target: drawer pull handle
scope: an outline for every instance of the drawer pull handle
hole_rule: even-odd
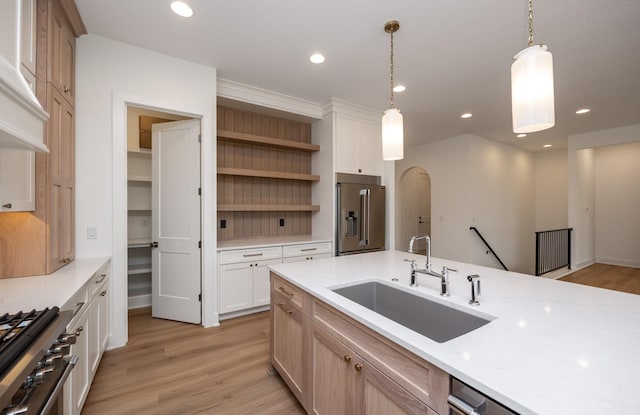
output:
[[[104,297],[107,293],[107,290],[104,290],[99,294]]]
[[[315,247],[313,248],[307,248],[301,249],[301,252],[314,251],[318,249]]]
[[[95,281],[97,285],[98,284],[99,284],[106,278],[107,274],[105,273],[106,274],[101,274],[100,277],[101,277],[100,279]]]
[[[344,359],[345,362],[350,362],[352,358],[351,356],[347,355],[345,355],[343,359]]]
[[[243,254],[243,257],[254,257],[261,256],[264,254],[262,253],[256,253],[254,254]]]
[[[292,292],[287,291],[285,287],[282,286],[278,288],[281,292],[289,297],[293,297],[294,293]]]
[[[73,312],[73,316],[74,316],[81,310],[85,303],[86,302],[79,302],[75,304],[76,306],[76,307]]]
[[[285,308],[285,304],[283,303],[278,303],[278,306],[284,311],[289,314],[292,314],[293,312],[293,310],[289,310]]]
[[[358,372],[360,372],[362,370],[363,366],[362,364],[358,363],[357,362],[354,366],[355,370]]]

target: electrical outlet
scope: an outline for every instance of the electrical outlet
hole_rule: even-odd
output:
[[[227,226],[227,221],[225,219],[221,219],[223,220],[220,220],[220,227],[221,229],[225,229]]]
[[[285,220],[284,218],[280,218],[279,221],[279,226],[283,227],[284,225],[285,227]]]
[[[97,239],[97,228],[95,227],[87,227],[87,239]]]

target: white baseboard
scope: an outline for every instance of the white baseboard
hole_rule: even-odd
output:
[[[148,307],[152,305],[151,294],[146,294],[148,295],[141,295],[128,297],[128,309],[135,309],[139,308]]]
[[[223,314],[220,314],[219,319],[220,321],[228,319],[247,315],[259,312],[266,311],[270,309],[270,305],[266,305],[253,308],[231,312]]]
[[[594,257],[592,257],[576,263],[572,266],[574,272],[575,271],[587,267],[596,263],[596,261]]]
[[[636,260],[632,260],[613,258],[600,257],[596,257],[596,263],[621,266],[627,267],[640,268],[640,261]]]

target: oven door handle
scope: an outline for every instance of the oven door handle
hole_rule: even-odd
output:
[[[58,395],[61,393],[65,383],[71,372],[74,368],[78,360],[79,359],[77,355],[72,355],[62,375],[56,384],[53,390],[42,409],[41,414],[47,414],[51,410],[53,406],[56,402]]]
[[[473,407],[454,395],[448,395],[448,402],[450,409],[455,410],[458,414],[469,415],[482,415],[476,411]]]

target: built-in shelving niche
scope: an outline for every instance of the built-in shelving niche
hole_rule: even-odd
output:
[[[218,241],[268,236],[311,234],[311,215],[320,208],[312,203],[311,186],[321,178],[311,173],[312,152],[319,151],[319,146],[312,143],[311,124],[232,108],[218,107],[217,120],[217,203],[218,207],[217,230]]]

